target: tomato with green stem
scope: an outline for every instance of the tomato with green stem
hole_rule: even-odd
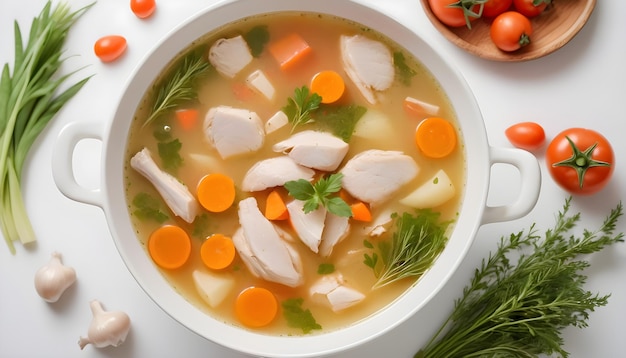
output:
[[[546,156],[546,164],[553,179],[564,189],[573,194],[580,194],[587,195],[595,193],[605,187],[612,175],[614,168],[614,153],[610,142],[601,134],[594,130],[581,128],[570,128],[560,133],[552,140],[547,149]]]
[[[487,0],[429,0],[429,5],[434,15],[444,24],[451,27],[457,27],[466,26],[471,29],[471,22],[481,17],[482,13],[483,5]]]
[[[515,9],[522,14],[527,17],[534,17],[540,15],[546,8],[546,7],[552,3],[552,0],[513,0],[513,4]]]
[[[504,12],[510,9],[513,3],[513,0],[487,0],[484,4],[482,16],[489,18],[494,18]]]
[[[490,28],[490,35],[493,42],[500,50],[508,52],[515,51],[523,47],[528,45],[531,41],[530,37],[533,31],[531,23],[529,19],[520,13],[513,11],[507,11],[497,16],[493,21]]]

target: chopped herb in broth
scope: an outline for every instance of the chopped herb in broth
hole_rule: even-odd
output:
[[[127,144],[126,192],[130,216],[140,242],[148,248],[152,233],[169,224],[186,231],[192,254],[181,267],[173,269],[160,266],[159,260],[152,259],[173,288],[201,310],[221,321],[269,335],[319,334],[353,324],[384,308],[413,286],[441,252],[457,214],[464,188],[465,161],[460,141],[448,155],[430,159],[416,143],[416,128],[425,118],[438,116],[458,131],[455,113],[435,79],[412,55],[391,40],[362,25],[328,15],[300,13],[254,16],[215,31],[198,40],[168,65],[138,107]],[[219,252],[222,244],[225,252],[236,248],[235,258],[220,265],[211,261],[215,255],[203,251]],[[235,186],[219,190],[219,182],[208,187],[204,179],[214,173]],[[249,312],[250,302],[241,303],[241,298],[262,300],[266,312]],[[226,203],[217,210],[207,203]],[[327,77],[314,81],[321,72]]]

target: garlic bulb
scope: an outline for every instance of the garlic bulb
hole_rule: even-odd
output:
[[[130,329],[130,318],[126,313],[119,311],[105,311],[99,301],[93,300],[89,303],[93,317],[88,332],[87,337],[80,337],[78,344],[82,350],[87,344],[91,344],[98,348],[109,346],[117,347],[124,342]]]
[[[64,265],[61,261],[61,254],[57,252],[53,252],[48,263],[40,268],[36,273],[34,278],[35,288],[38,294],[47,302],[56,302],[67,288],[69,288],[76,280],[76,274],[74,269]]]

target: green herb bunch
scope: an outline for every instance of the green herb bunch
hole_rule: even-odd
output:
[[[340,173],[336,173],[320,179],[316,182],[312,183],[305,179],[301,179],[294,181],[289,181],[285,183],[285,187],[291,196],[298,200],[304,201],[303,212],[308,213],[318,209],[320,205],[333,214],[344,217],[348,217],[352,216],[352,211],[349,205],[340,197],[331,195],[341,190],[341,181],[344,175]]]
[[[12,74],[8,63],[4,65],[0,79],[0,222],[4,238],[12,253],[16,253],[13,241],[19,240],[25,244],[36,240],[23,200],[21,190],[21,173],[28,153],[35,140],[55,115],[83,86],[87,82],[88,78],[79,81],[63,91],[58,92],[62,84],[66,82],[73,73],[58,76],[59,70],[63,62],[63,47],[70,28],[90,5],[72,13],[66,4],[58,4],[53,8],[49,0],[38,16],[33,19],[26,44],[24,44],[19,25],[15,21],[14,28],[15,56]]]
[[[622,203],[611,212],[597,231],[584,230],[579,236],[569,233],[580,219],[580,214],[568,215],[571,199],[568,199],[557,216],[555,227],[545,232],[544,240],[537,232],[534,225],[526,233],[522,232],[501,238],[497,251],[489,256],[476,271],[471,282],[464,290],[462,298],[456,301],[452,314],[426,346],[416,354],[414,358],[489,357],[537,357],[544,354],[568,357],[568,353],[563,348],[562,329],[570,326],[586,328],[589,315],[596,307],[607,305],[609,295],[600,296],[583,289],[587,277],[581,273],[590,265],[578,256],[594,253],[623,240],[624,233],[614,233],[617,220],[622,214]]]

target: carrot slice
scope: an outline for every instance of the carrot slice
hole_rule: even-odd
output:
[[[370,210],[368,206],[364,203],[359,201],[351,205],[352,214],[352,218],[355,220],[365,222],[371,222],[372,218],[372,215]]]
[[[288,70],[308,56],[312,51],[311,47],[308,44],[301,36],[295,33],[292,33],[268,45],[268,49],[269,51],[279,64],[282,70]]]
[[[289,218],[289,213],[285,203],[278,191],[274,190],[270,192],[266,200],[265,217],[269,220],[285,220]]]
[[[340,99],[344,93],[345,85],[344,81],[340,74],[334,71],[326,70],[318,73],[312,78],[311,85],[311,92],[316,93],[322,97],[321,103],[333,103]]]
[[[152,258],[157,265],[166,269],[175,269],[181,267],[186,263],[191,253],[191,241],[187,233],[180,227],[172,225],[165,225],[155,230],[150,236],[148,242],[148,250]]]
[[[238,319],[245,325],[251,327],[260,327],[268,325],[276,317],[278,310],[278,304],[277,300],[271,291],[261,287],[248,287],[241,292],[238,296],[235,303],[235,312]]]
[[[417,127],[415,135],[416,144],[423,154],[431,158],[442,158],[452,153],[456,146],[457,142],[457,138],[455,130],[451,123],[443,118],[435,117],[431,117],[423,120]]]
[[[214,173],[205,176],[200,181],[197,188],[197,194],[199,203],[207,210],[211,212],[222,212],[230,208],[234,201],[236,196],[234,181],[229,177],[223,174],[218,173]]]
[[[203,263],[210,269],[219,270],[226,268],[234,261],[236,251],[232,239],[221,234],[214,234],[205,240],[201,246],[200,252]]]
[[[176,117],[179,123],[183,129],[188,131],[193,129],[198,121],[198,111],[195,109],[182,109],[175,112]]]

